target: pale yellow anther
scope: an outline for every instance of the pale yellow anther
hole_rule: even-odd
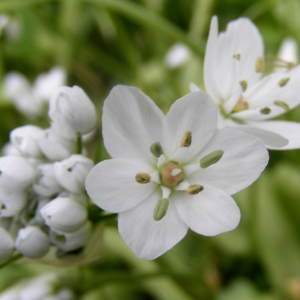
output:
[[[243,80],[239,82],[241,87],[244,93],[246,91],[248,86],[248,82],[245,80]]]
[[[149,183],[151,178],[149,174],[145,173],[138,173],[137,175],[136,173],[135,180],[139,183],[144,184]]]
[[[153,217],[155,221],[159,221],[160,220],[166,215],[169,204],[169,200],[167,199],[162,199],[158,201],[154,209],[153,213]]]
[[[275,100],[274,103],[276,105],[287,111],[290,109],[289,105],[285,102],[281,100]]]
[[[188,132],[185,132],[181,140],[180,146],[183,147],[189,147],[191,145],[192,141],[192,135],[191,131],[186,131]]]
[[[263,107],[265,108],[260,109],[260,113],[266,115],[267,115],[271,113],[271,108],[267,107]]]
[[[255,62],[255,70],[257,73],[261,73],[264,72],[265,68],[265,62],[263,57],[258,57]]]
[[[190,185],[187,189],[187,191],[186,189],[187,193],[193,195],[197,194],[203,190],[205,188],[201,185],[193,184],[194,185]]]
[[[280,81],[279,79],[278,85],[281,87],[283,87],[289,82],[290,78],[288,77],[284,78],[283,77]]]
[[[241,57],[242,56],[238,53],[234,54],[233,53],[233,58],[239,61]]]
[[[247,101],[242,97],[240,97],[233,109],[232,112],[233,113],[235,113],[249,109],[249,105]]]

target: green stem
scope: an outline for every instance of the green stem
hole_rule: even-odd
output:
[[[76,154],[81,154],[82,152],[83,145],[82,142],[82,137],[80,133],[78,132],[76,136]]]
[[[21,254],[17,254],[13,256],[4,262],[5,263],[0,264],[0,269],[1,269],[13,262],[17,261],[18,260],[24,256]]]
[[[214,4],[214,0],[196,0],[194,6],[193,13],[190,24],[189,34],[190,38],[200,42],[203,38],[203,36],[205,32],[210,19],[211,15],[212,8]]]
[[[0,5],[0,11],[3,12],[4,12],[21,8],[28,6],[42,4],[44,4],[48,2],[53,2],[57,0],[1,0]]]
[[[147,10],[143,7],[139,5],[132,2],[122,0],[82,0],[84,1],[100,7],[108,9],[124,15],[129,18],[143,25],[166,35],[173,39],[177,42],[181,42],[187,44],[194,52],[198,54],[203,52],[203,48],[199,47],[198,43],[194,43],[186,34],[174,25],[165,19],[154,12]]]

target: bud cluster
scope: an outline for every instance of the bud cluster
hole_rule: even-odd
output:
[[[22,126],[13,130],[10,135],[10,140],[4,149],[4,156],[0,157],[0,263],[5,261],[11,257],[15,251],[26,257],[33,258],[39,258],[48,253],[50,247],[55,247],[58,251],[58,255],[77,251],[85,246],[89,238],[91,225],[88,219],[87,207],[88,203],[85,194],[84,184],[86,176],[93,165],[93,161],[86,157],[85,141],[95,130],[97,118],[94,105],[81,88],[75,87],[60,87],[49,101],[49,115],[51,123],[50,127],[46,129],[31,125]]]

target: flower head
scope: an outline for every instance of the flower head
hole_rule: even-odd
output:
[[[217,18],[213,16],[206,50],[204,68],[204,78],[206,90],[219,107],[220,114],[219,127],[236,126],[262,139],[268,148],[277,149],[291,149],[300,147],[300,124],[282,121],[268,121],[271,119],[282,114],[298,105],[300,101],[299,97],[300,87],[300,66],[287,71],[277,71],[264,77],[264,52],[262,39],[255,25],[248,18],[241,18],[229,23],[225,32],[218,33],[218,25]]]
[[[141,258],[153,259],[161,255],[181,240],[189,228],[200,234],[211,236],[231,230],[238,225],[240,218],[239,209],[230,195],[237,192],[252,183],[260,174],[267,164],[268,156],[264,146],[258,139],[233,128],[217,129],[217,113],[214,105],[208,96],[201,92],[192,93],[176,101],[166,115],[140,90],[134,87],[118,86],[111,91],[104,104],[103,115],[103,137],[106,148],[113,158],[101,162],[93,168],[87,177],[86,184],[87,191],[93,202],[102,208],[111,212],[119,213],[118,218],[119,232],[129,247]]]

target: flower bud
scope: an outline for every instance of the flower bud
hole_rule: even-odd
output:
[[[14,243],[11,236],[10,235],[6,230],[0,227],[0,263],[2,263],[11,257],[14,247]]]
[[[52,164],[43,164],[38,167],[38,172],[37,170],[38,178],[37,182],[33,185],[33,189],[38,195],[50,197],[55,195],[61,192],[62,190],[61,186],[58,183],[55,176],[54,169],[54,165]]]
[[[83,134],[87,133],[91,131],[95,128],[97,119],[95,108],[91,101],[82,89],[76,86],[71,87],[61,87],[57,92],[50,100],[49,107],[49,116],[52,121],[52,128],[60,135],[70,139],[74,139],[77,133]]]
[[[69,139],[62,138],[61,136],[56,134],[52,128],[44,131],[44,136],[38,140],[38,143],[40,148],[42,152],[48,159],[53,161],[57,160],[61,160],[66,158],[70,156],[74,151],[74,142]]]
[[[33,92],[40,101],[46,101],[48,102],[53,92],[54,91],[58,88],[64,85],[66,79],[66,75],[65,70],[59,67],[52,68],[48,73],[44,73],[40,75],[39,75],[34,84],[33,88]]]
[[[47,204],[42,208],[40,212],[46,223],[52,229],[59,232],[72,232],[76,230],[86,222],[87,216],[87,212],[84,206],[73,199],[69,197],[58,197]]]
[[[39,227],[33,226],[27,226],[27,227],[20,230],[19,230],[16,241],[16,249],[25,256],[31,258],[39,258],[43,256],[48,252],[50,245],[48,237]]]
[[[60,185],[70,192],[74,193],[78,193],[83,192],[85,179],[88,173],[93,166],[93,162],[89,159],[84,156],[80,155],[72,155],[72,156],[62,161],[54,163],[54,170],[56,178]]]
[[[29,157],[38,157],[42,155],[40,148],[38,144],[38,140],[42,138],[44,135],[44,130],[36,126],[29,125],[25,126],[19,127],[10,132],[10,140],[12,145],[18,150],[20,154]]]
[[[60,233],[53,231],[50,232],[50,238],[53,244],[54,244],[61,250],[65,252],[73,251],[81,248],[86,246],[90,237],[91,231],[91,224],[88,222],[81,227],[76,231],[71,233]]]
[[[28,161],[24,158],[16,156],[5,156],[0,158],[0,188],[4,189],[7,191],[14,191],[12,192],[22,191],[28,187],[32,184],[35,178],[35,172],[33,168]]]
[[[21,192],[14,192],[5,190],[1,188],[0,189],[0,217],[12,217],[20,213],[22,209],[23,209],[25,205],[27,200],[26,198],[26,194]]]

